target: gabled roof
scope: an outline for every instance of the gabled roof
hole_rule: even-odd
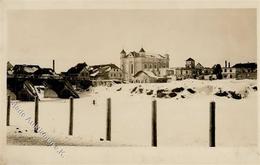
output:
[[[199,63],[194,67],[197,68],[203,68],[203,66]]]
[[[155,78],[161,78],[157,76],[156,76],[154,72],[150,71],[140,70],[142,71],[139,71],[133,76],[136,77],[142,73],[146,74],[148,77]]]
[[[256,69],[257,68],[257,64],[255,63],[237,63],[239,64],[235,64],[235,65],[231,67],[236,68],[243,68]]]
[[[114,69],[121,69],[119,67],[114,64],[110,63],[112,64],[107,64],[97,65],[93,65],[89,67],[95,69],[97,68],[108,67],[110,67]]]
[[[130,56],[131,55],[135,57],[139,56],[139,53],[138,53],[134,51],[130,52],[127,56]]]
[[[98,77],[108,75],[109,71],[112,69],[118,69],[122,70],[119,67],[114,64],[104,64],[102,65],[96,65],[90,66],[90,76],[93,77]]]
[[[15,65],[13,68],[14,74],[32,74],[41,68],[37,65],[28,65],[24,64],[22,65]]]
[[[54,70],[50,68],[43,68],[39,69],[33,73],[36,75],[40,75],[44,74],[53,75],[55,74]]]
[[[139,52],[142,53],[140,52],[144,53],[145,51],[142,47]]]
[[[196,61],[194,59],[190,58],[189,58],[185,61]]]
[[[125,50],[123,48],[122,51],[121,50],[120,54],[126,54]]]
[[[70,68],[67,72],[67,74],[79,74],[86,66],[87,68],[87,64],[85,62],[83,63],[79,63],[75,66]]]

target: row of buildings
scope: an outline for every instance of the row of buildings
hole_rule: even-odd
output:
[[[34,100],[35,96],[39,96],[39,98],[67,98],[72,97],[77,98],[79,97],[78,92],[82,90],[88,90],[90,86],[99,86],[101,85],[110,86],[114,83],[121,83],[123,79],[123,73],[121,69],[114,64],[97,65],[89,66],[84,62],[76,65],[70,68],[66,72],[56,73],[55,70],[55,61],[53,61],[53,68],[42,68],[37,65],[12,65],[9,61],[7,64],[7,91],[8,95],[12,97],[12,99],[25,100]]]
[[[169,69],[169,72],[168,76],[172,76],[173,79],[178,80],[186,79],[190,78],[197,79],[209,79],[207,80],[217,79],[216,74],[215,72],[214,74],[214,68],[215,68],[217,64],[212,66],[213,67],[204,67],[202,64],[198,63],[196,64],[194,59],[190,58],[186,60],[185,67],[178,67]],[[225,61],[225,64],[222,66],[220,71],[223,79],[257,79],[257,64],[255,63],[239,63],[232,66],[231,67],[230,62]]]
[[[37,65],[12,65],[9,61],[7,64],[7,81],[8,95],[12,96],[13,99],[28,100],[33,100],[35,96],[41,96],[42,98],[49,97],[56,97],[65,98],[72,97],[79,98],[78,91],[84,90],[88,90],[90,86],[110,86],[116,83],[149,83],[166,82],[170,80],[197,79],[206,79],[211,80],[217,78],[215,72],[216,64],[212,67],[205,67],[199,63],[196,64],[195,59],[189,58],[185,61],[185,67],[180,67],[170,68],[169,65],[170,58],[169,54],[153,54],[147,53],[142,47],[139,52],[133,51],[128,53],[124,50],[121,51],[120,56],[120,68],[114,64],[95,65],[89,66],[85,62],[77,64],[66,71],[59,74],[55,72],[55,61],[53,60],[53,68],[42,68]],[[236,64],[231,67],[230,62],[225,61],[224,67],[221,67],[221,75],[224,79],[228,78],[241,79],[257,79],[257,63],[242,63]]]
[[[127,82],[138,83],[147,83],[162,82],[166,82],[170,79],[176,80],[191,79],[210,79],[208,80],[216,79],[216,73],[214,73],[214,69],[217,65],[210,67],[206,67],[199,63],[196,64],[195,60],[189,57],[185,62],[185,67],[178,67],[170,68],[169,63],[170,59],[168,54],[160,55],[162,54],[153,54],[147,53],[142,47],[139,52],[135,52],[135,51],[127,53],[123,49],[120,54],[120,66],[123,73],[123,80]],[[231,67],[230,62],[225,61],[224,67],[221,67],[221,74],[224,79],[228,78],[241,79],[257,79],[257,63],[242,63],[236,64]]]

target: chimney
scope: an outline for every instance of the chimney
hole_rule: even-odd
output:
[[[53,68],[52,68],[55,73],[55,60],[53,60]]]
[[[227,66],[227,61],[225,59],[225,69]]]
[[[230,69],[230,62],[228,62],[228,66]]]

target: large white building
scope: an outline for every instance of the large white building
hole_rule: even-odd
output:
[[[129,82],[133,82],[135,74],[140,71],[149,71],[153,72],[156,76],[160,77],[165,76],[167,68],[169,68],[169,55],[167,54],[163,55],[157,54],[147,54],[145,50],[142,47],[139,52],[131,51],[133,52],[126,53],[123,49],[120,54],[121,55],[120,60],[120,68],[122,69],[124,77],[124,80]]]

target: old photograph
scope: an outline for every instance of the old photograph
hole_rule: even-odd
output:
[[[8,146],[47,146],[52,148],[56,153],[62,157],[66,156],[65,146],[84,147],[142,147],[146,148],[175,147],[198,147],[207,148],[230,147],[257,147],[257,90],[257,9],[230,9],[131,9],[127,10],[111,9],[61,9],[29,10],[15,9],[7,11],[6,40],[6,123],[6,141]]]

